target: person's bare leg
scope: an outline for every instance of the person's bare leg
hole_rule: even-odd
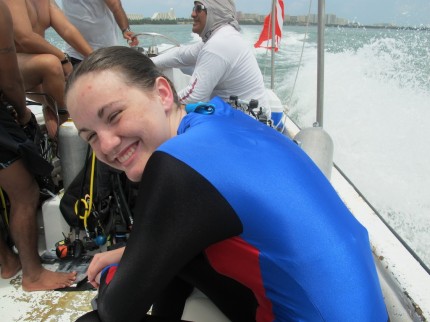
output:
[[[1,278],[8,279],[13,277],[19,272],[21,268],[21,264],[18,257],[7,245],[2,236],[0,236],[0,260]]]
[[[0,170],[0,184],[7,193],[10,201],[10,232],[18,251],[23,273],[22,288],[26,291],[49,290],[70,286],[76,280],[76,272],[66,273],[53,272],[44,268],[41,263],[37,248],[38,239],[36,213],[39,199],[39,188],[33,176],[28,172],[21,160],[17,160],[6,169]]]
[[[48,54],[30,54],[18,53],[18,63],[24,82],[25,90],[33,88],[39,85],[42,85],[43,91],[54,99],[57,103],[59,107],[63,108],[65,105],[64,97],[65,79],[62,67],[58,60],[55,56]]]
[[[17,55],[19,67],[22,75],[26,91],[42,92],[47,94],[56,102],[58,109],[64,109],[65,107],[64,93],[65,87],[65,79],[62,67],[58,60],[55,56],[48,54],[25,54],[21,53]],[[57,115],[55,114],[53,102],[42,97],[32,96],[31,98],[43,103],[51,109],[44,110],[45,121],[48,132],[51,137],[55,137],[56,131],[58,127]],[[67,116],[60,116],[60,124],[67,120]]]

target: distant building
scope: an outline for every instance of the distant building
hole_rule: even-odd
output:
[[[318,15],[316,14],[310,14],[308,17],[307,15],[293,16],[285,15],[284,22],[288,24],[306,24],[307,22],[310,24],[317,24],[318,22]],[[336,15],[332,14],[326,14],[325,19],[325,24],[330,25],[348,25],[349,21],[345,19],[337,17]]]
[[[141,14],[127,14],[127,17],[130,22],[143,20],[144,18],[145,17]]]
[[[176,16],[173,8],[169,8],[171,9],[166,13],[161,13],[157,12],[152,15],[151,20],[176,20]]]
[[[292,24],[305,25],[306,23],[313,24],[318,24],[318,14],[313,14],[305,15],[291,16],[285,13],[284,18],[284,24]],[[265,18],[268,15],[263,15],[251,13],[245,13],[241,11],[237,11],[237,18],[240,23],[263,23]],[[325,19],[325,23],[329,25],[348,25],[349,21],[345,19],[337,17],[335,14],[326,14]]]
[[[256,14],[252,13],[244,13],[240,11],[238,11],[237,14],[237,19],[242,22],[260,22],[260,23],[264,22],[265,15]]]
[[[385,27],[383,28],[390,27],[396,27],[396,25],[391,23],[377,23],[373,25],[379,27]]]

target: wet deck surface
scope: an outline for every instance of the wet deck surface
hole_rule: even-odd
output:
[[[92,309],[91,305],[91,301],[97,294],[97,290],[75,291],[71,292],[57,291],[46,291],[26,292],[22,290],[22,275],[20,271],[15,277],[5,280],[0,278],[0,322],[24,321],[33,322],[68,322],[74,321],[79,317]],[[43,255],[46,251],[44,230],[42,217],[40,211],[38,214],[39,238],[39,254]],[[60,267],[58,262],[55,264],[44,264],[45,268],[55,271]]]
[[[43,322],[41,321],[64,322],[75,321],[78,317],[91,310],[91,300],[95,297],[97,292],[93,290],[78,292],[43,291],[31,292],[26,292],[22,290],[21,285],[22,277],[20,273],[13,278],[6,280],[0,279],[0,321],[5,322],[20,321]]]

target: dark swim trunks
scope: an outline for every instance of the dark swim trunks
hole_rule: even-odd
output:
[[[8,110],[4,106],[0,106],[0,132],[3,136],[3,130],[10,134],[10,136],[3,139],[8,139],[12,137],[16,137],[15,132],[19,133],[20,128],[13,118]],[[11,149],[6,147],[2,142],[0,145],[0,169],[6,168],[14,162],[20,158],[19,154]],[[14,144],[11,141],[10,144]]]
[[[24,131],[16,122],[8,109],[1,104],[0,107],[0,169],[3,169],[9,166],[15,161],[22,158],[28,169],[35,175],[49,175],[52,170],[52,165],[47,162],[40,154],[37,146],[31,141],[27,137]]]

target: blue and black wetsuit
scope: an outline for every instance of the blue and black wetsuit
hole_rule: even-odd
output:
[[[211,103],[216,107],[213,114],[190,113],[183,120],[178,130],[178,135],[161,145],[149,160],[141,180],[133,230],[120,264],[103,275],[99,293],[98,314],[103,321],[140,321],[165,288],[175,276],[182,275],[211,297],[216,297],[217,281],[200,279],[191,267],[194,260],[201,258],[224,277],[243,287],[241,295],[248,296],[247,290],[252,290],[252,297],[248,297],[252,319],[258,321],[358,321],[386,322],[388,318],[372,256],[366,229],[354,218],[325,177],[311,160],[294,142],[272,129],[235,110],[216,97]],[[221,298],[230,294],[217,294]],[[116,270],[113,279],[112,270]]]

